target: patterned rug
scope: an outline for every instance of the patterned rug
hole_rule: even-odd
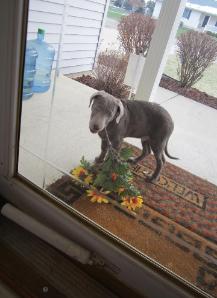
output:
[[[155,162],[154,157],[151,155],[146,159],[133,169],[136,177],[135,181],[138,186],[143,192],[145,196],[145,204],[190,230],[216,243],[217,243],[217,186],[214,185],[182,169],[167,162],[161,174],[160,178],[156,184],[146,183],[144,178],[155,168]],[[133,147],[134,154],[138,155],[140,152],[139,148]]]
[[[86,196],[83,189],[68,176],[64,176],[48,187],[48,191],[58,197],[71,206],[115,235],[182,277],[202,289],[217,297],[217,187],[214,185],[180,168],[169,163],[166,163],[159,180],[154,184],[145,182],[145,177],[152,172],[155,167],[155,161],[152,155],[145,159],[146,160],[133,167],[134,178],[134,182],[143,194],[144,202],[144,207],[138,210],[136,214],[128,211],[121,206],[115,201],[111,199],[109,204],[93,204]],[[141,153],[139,149],[130,145],[124,144],[133,148],[135,156]]]

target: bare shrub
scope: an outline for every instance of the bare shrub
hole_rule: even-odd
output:
[[[190,87],[202,78],[204,72],[208,66],[217,59],[217,41],[212,37],[204,33],[193,31],[189,31],[182,34],[178,39],[177,44],[178,48],[177,53],[179,59],[179,63],[177,71],[182,88],[183,87]]]
[[[124,83],[124,79],[126,71],[127,65],[127,60],[125,56],[113,50],[106,51],[102,52],[98,55],[97,64],[94,70],[94,74],[96,79],[95,86],[96,90],[103,90],[114,96],[119,98],[123,98],[128,95],[129,89]]]
[[[127,54],[132,53],[138,54],[143,53],[145,57],[146,56],[149,48],[153,32],[154,32],[155,26],[155,22],[150,16],[146,16],[142,14],[134,13],[124,17],[123,16],[118,26],[119,38],[122,47]]]

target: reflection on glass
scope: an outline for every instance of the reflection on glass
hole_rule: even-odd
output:
[[[123,47],[124,39],[120,39],[121,18],[132,21],[132,12],[143,9],[143,14],[136,12],[133,16],[134,27],[129,27],[133,31],[138,20],[149,25],[152,11],[154,18],[158,17],[162,2],[157,1],[154,8],[150,5],[144,8],[142,3],[132,4],[124,1],[120,7],[111,3],[108,10],[107,19],[102,23],[105,8],[105,1],[87,1],[87,7],[82,6],[78,0],[76,8],[71,1],[52,3],[41,1],[40,9],[34,0],[30,0],[30,6],[24,79],[19,159],[19,173],[40,187],[56,196],[60,200],[78,211],[155,261],[181,277],[212,295],[217,297],[217,173],[215,165],[216,157],[216,109],[194,101],[186,95],[179,95],[177,90],[169,90],[176,77],[176,43],[172,48],[155,100],[159,104],[172,116],[175,128],[168,144],[168,151],[180,160],[167,160],[159,177],[154,183],[147,182],[147,177],[151,175],[157,164],[148,145],[143,152],[147,157],[136,164],[129,163],[128,158],[140,156],[142,147],[138,138],[126,138],[122,148],[121,157],[112,147],[102,163],[97,165],[93,162],[101,151],[101,141],[98,135],[89,130],[97,131],[100,127],[92,127],[89,122],[91,113],[90,99],[97,90],[105,90],[114,96],[132,102],[137,88],[139,68],[144,61],[144,52],[133,51],[130,56]],[[115,120],[121,115],[122,107],[117,99],[116,111],[107,111],[109,118]],[[211,72],[215,78],[214,63],[204,75],[203,79]],[[182,26],[178,29],[177,38],[188,30]],[[213,95],[214,90],[207,81],[206,92]],[[109,144],[106,132],[103,139]],[[139,115],[139,109],[136,119],[141,122]],[[151,19],[151,25],[158,21]],[[104,29],[101,35],[101,28],[103,23]],[[197,87],[201,84],[198,80]]]

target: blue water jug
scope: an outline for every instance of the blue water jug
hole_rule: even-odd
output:
[[[25,100],[31,98],[33,94],[33,83],[36,72],[36,60],[38,55],[36,50],[34,48],[28,47],[28,44],[26,49],[25,56],[25,63],[24,70],[23,89],[23,100]]]
[[[33,92],[45,92],[49,89],[51,82],[51,71],[55,53],[55,49],[50,45],[44,41],[45,33],[46,32],[42,29],[38,29],[37,38],[38,39],[28,41],[28,46],[35,48],[38,54],[38,57],[36,63],[36,72],[34,80],[33,88]]]

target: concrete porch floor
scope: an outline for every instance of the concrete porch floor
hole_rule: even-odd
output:
[[[19,161],[19,173],[40,187],[43,187],[43,178],[45,177],[45,185],[49,184],[62,175],[62,171],[68,173],[73,167],[77,166],[82,156],[91,161],[100,153],[100,141],[98,136],[90,133],[88,126],[90,111],[88,107],[90,97],[95,90],[64,76],[61,75],[57,78],[54,96],[52,111],[50,115],[52,92],[52,88],[47,92],[43,94],[35,94],[29,100],[23,101],[21,127]],[[160,104],[170,112],[175,124],[175,129],[170,140],[168,148],[171,155],[177,156],[180,160],[176,161],[168,159],[166,160],[194,174],[217,185],[217,110],[211,108],[179,95],[165,89],[159,87],[156,96],[156,102]],[[141,148],[139,139],[127,139],[125,140]],[[49,119],[51,120],[49,128]]]

